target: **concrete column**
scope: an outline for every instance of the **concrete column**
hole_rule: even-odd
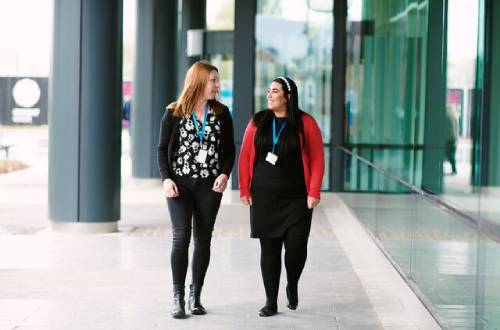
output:
[[[239,157],[239,153],[245,129],[249,120],[254,115],[255,51],[255,25],[256,5],[256,1],[235,0],[235,17],[234,44],[233,91],[233,118],[236,150],[237,154],[235,168]],[[238,185],[238,179],[236,168],[232,173],[232,185],[233,189],[237,189]]]
[[[134,72],[131,125],[132,137],[132,176],[142,178],[155,178],[159,177],[156,155],[156,150],[159,138],[160,121],[166,106],[177,98],[177,13],[176,1],[164,0],[137,0],[137,8],[136,59]]]
[[[121,58],[122,34],[122,0],[101,1],[97,0],[55,0],[53,53],[49,94],[49,215],[53,229],[64,231],[107,232],[116,231],[120,213],[120,167],[121,145],[121,82],[122,62]]]

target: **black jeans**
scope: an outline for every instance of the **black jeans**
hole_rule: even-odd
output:
[[[167,203],[171,219],[172,227],[172,240],[171,263],[173,280],[173,284],[184,286],[188,267],[189,247],[192,230],[194,239],[194,247],[192,265],[192,284],[199,287],[203,285],[205,276],[210,260],[210,248],[213,228],[220,205],[222,194],[213,191],[212,189],[215,178],[202,179],[198,180],[183,178],[175,178],[174,181],[178,187],[179,196],[175,198],[167,198]]]
[[[281,269],[281,251],[284,244],[285,250],[285,266],[287,274],[287,279],[288,285],[292,288],[297,288],[299,280],[306,262],[307,256],[307,249],[309,232],[304,233],[301,225],[300,231],[296,230],[299,226],[290,226],[282,237],[272,238],[260,238],[261,252],[261,269],[267,300],[267,301],[276,305],[278,293]]]

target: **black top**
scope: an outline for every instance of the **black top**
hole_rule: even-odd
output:
[[[179,132],[177,141],[175,147],[171,165],[173,173],[177,176],[189,177],[195,179],[201,178],[216,177],[220,174],[220,165],[218,161],[219,157],[219,148],[221,137],[221,123],[220,119],[216,117],[212,109],[210,109],[207,114],[206,125],[202,142],[200,140],[198,136],[195,124],[192,117],[182,118],[179,123]],[[207,154],[205,162],[203,163],[198,162],[196,158],[201,147]],[[196,119],[198,123],[198,128],[201,129],[203,123]]]
[[[182,118],[173,116],[173,109],[166,109],[161,121],[159,145],[157,151],[157,157],[159,169],[162,181],[168,178],[174,178],[174,173],[171,164],[177,147],[178,137],[180,132],[179,125]],[[234,133],[231,115],[228,108],[224,107],[223,113],[214,116],[221,122],[221,129],[220,142],[218,146],[218,162],[220,169],[220,174],[230,175],[235,159]]]
[[[265,148],[257,154],[255,164],[252,181],[252,194],[266,194],[280,198],[296,198],[306,196],[306,191],[301,154],[300,148],[297,148],[287,153],[277,153],[278,158],[274,166],[266,160],[267,154],[272,151],[272,128],[268,135]],[[276,135],[285,121],[285,118],[277,118]],[[278,141],[278,145],[283,141],[281,136]],[[284,130],[288,129],[285,125]]]

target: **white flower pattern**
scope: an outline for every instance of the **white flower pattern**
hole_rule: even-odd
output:
[[[176,142],[177,147],[172,159],[172,168],[174,173],[179,176],[188,176],[194,178],[206,178],[210,176],[217,176],[220,174],[219,153],[219,149],[221,141],[221,123],[210,108],[207,116],[207,120],[203,140],[203,149],[207,151],[206,163],[199,163],[195,160],[199,150],[200,144],[194,123],[192,117],[186,118],[182,118],[179,123],[179,130],[178,139]],[[198,121],[199,127],[203,124]]]

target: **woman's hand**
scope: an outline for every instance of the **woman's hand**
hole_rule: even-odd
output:
[[[219,193],[223,193],[226,188],[228,179],[228,176],[225,174],[220,174],[216,179],[214,182],[214,184],[212,190]]]
[[[163,182],[163,187],[166,197],[171,198],[177,197],[179,196],[177,187],[174,181],[170,179],[165,179]]]
[[[240,197],[241,202],[246,206],[251,206],[252,204],[252,197],[250,196],[244,196]]]
[[[314,208],[319,204],[320,200],[316,198],[309,196],[307,198],[307,206],[309,209],[313,209]]]

